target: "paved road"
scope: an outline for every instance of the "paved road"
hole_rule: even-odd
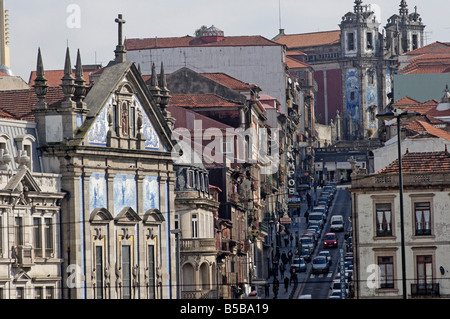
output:
[[[325,274],[311,274],[311,265],[309,262],[307,272],[302,277],[301,283],[294,297],[296,298],[300,295],[311,295],[313,299],[327,299],[330,292],[330,287],[337,271],[337,267],[339,258],[339,249],[344,247],[344,235],[349,226],[348,218],[351,214],[351,207],[350,194],[343,188],[338,186],[338,189],[329,212],[327,220],[322,233],[322,238],[324,233],[329,232],[329,228],[331,216],[336,215],[343,215],[345,222],[345,228],[344,232],[337,232],[338,242],[338,248],[330,248],[324,249],[319,240],[319,243],[314,251],[315,255],[322,250],[329,250],[332,256],[332,264],[329,273]]]

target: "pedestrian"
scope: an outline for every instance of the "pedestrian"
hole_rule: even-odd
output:
[[[291,232],[290,234],[290,246],[292,246],[293,239],[293,235]]]
[[[279,287],[279,282],[277,278],[274,278],[273,283],[273,287],[272,287],[274,295],[274,299],[278,299],[277,298]]]
[[[265,290],[265,297],[268,297],[269,295],[270,284],[267,282],[266,283],[264,286]]]
[[[284,279],[284,284],[286,294],[288,292],[289,280],[286,276]]]
[[[291,250],[289,250],[288,254],[289,264],[293,263],[292,262],[292,255],[293,255]]]
[[[309,211],[306,211],[304,215],[306,219],[306,223],[310,222],[309,221]]]
[[[280,275],[282,279],[284,276],[284,272],[285,268],[284,263],[280,263]]]
[[[294,285],[297,285],[298,284],[298,280],[297,273],[294,273],[293,276]]]

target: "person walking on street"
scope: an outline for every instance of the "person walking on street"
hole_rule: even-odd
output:
[[[284,283],[285,291],[287,294],[288,290],[289,284],[289,280],[288,277],[285,277],[284,279]]]
[[[292,262],[292,252],[290,249],[288,253],[289,264],[293,263]]]
[[[279,282],[277,278],[275,277],[273,281],[273,285],[272,290],[273,288],[274,299],[278,299],[277,298],[279,287]]]

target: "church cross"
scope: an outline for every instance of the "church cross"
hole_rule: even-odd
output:
[[[126,22],[126,20],[122,19],[122,14],[120,14],[119,13],[118,18],[115,19],[115,22],[118,23],[118,45],[122,46],[122,27]]]

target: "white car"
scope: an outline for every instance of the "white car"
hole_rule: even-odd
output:
[[[318,256],[325,256],[327,259],[329,265],[333,264],[332,263],[332,258],[330,252],[328,250],[324,250],[324,251],[319,252]]]
[[[336,215],[331,217],[330,230],[333,231],[343,231],[344,229],[344,220],[342,215]]]

